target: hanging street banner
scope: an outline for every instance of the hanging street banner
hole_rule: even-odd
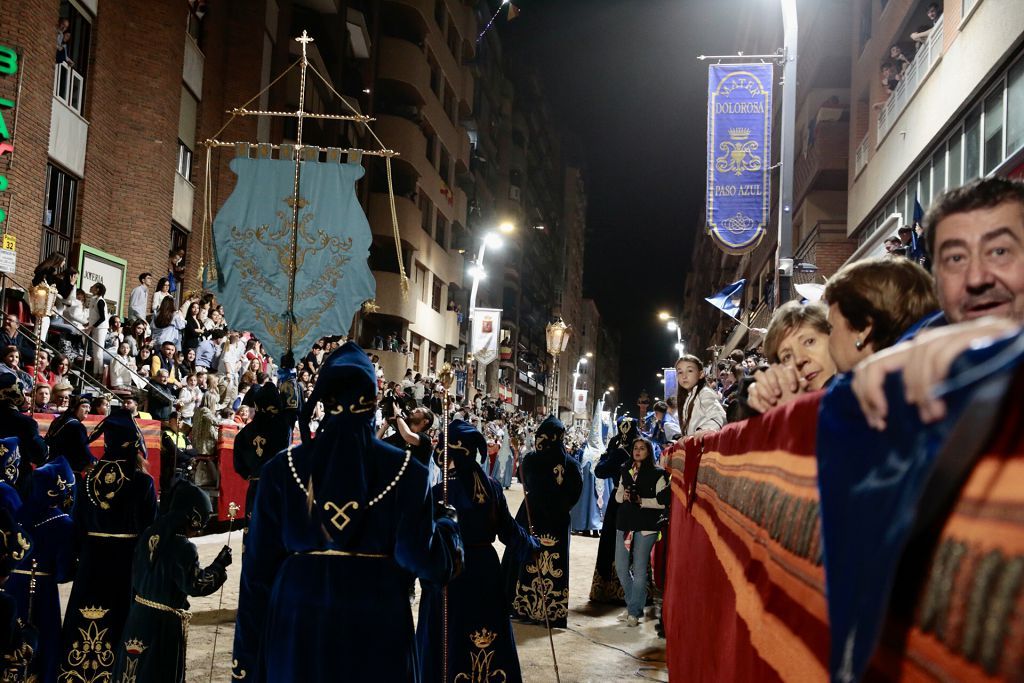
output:
[[[770,196],[771,138],[773,68],[771,64],[721,64],[709,66],[707,177],[706,225],[718,247],[729,254],[743,254],[753,250],[764,236],[769,220]]]
[[[480,365],[485,366],[496,359],[498,355],[498,339],[501,323],[501,309],[495,309],[475,308],[471,334],[471,351],[475,359]]]
[[[574,391],[573,412],[577,415],[585,415],[587,412],[586,406],[588,394],[588,390],[577,390]]]

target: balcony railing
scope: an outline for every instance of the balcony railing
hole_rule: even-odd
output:
[[[866,133],[860,144],[858,146],[855,153],[855,178],[861,173],[868,163],[869,157],[869,146],[870,134]]]
[[[84,77],[72,67],[65,63],[59,63],[55,65],[54,88],[54,97],[62,102],[81,116],[84,85]]]
[[[880,145],[933,67],[941,57],[943,42],[943,17],[940,16],[928,38],[919,48],[913,60],[904,73],[902,79],[879,112],[877,124],[877,142],[875,146]]]

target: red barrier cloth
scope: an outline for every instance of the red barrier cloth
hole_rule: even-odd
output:
[[[673,493],[664,613],[670,678],[682,681],[822,681],[827,679],[828,633],[818,514],[815,447],[818,406],[822,393],[814,393],[754,419],[728,426],[719,433],[685,439],[683,454],[675,452],[670,459]]]

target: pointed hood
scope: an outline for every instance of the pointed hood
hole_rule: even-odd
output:
[[[535,445],[536,451],[540,453],[558,453],[562,455],[566,455],[564,440],[566,430],[564,424],[558,419],[552,415],[546,418],[536,430]]]
[[[153,532],[148,535],[149,560],[151,564],[173,545],[168,541],[177,534],[196,534],[206,527],[213,513],[213,507],[207,492],[187,480],[179,479],[167,494],[171,498],[165,513],[161,514],[150,528]]]
[[[129,463],[129,469],[135,469],[136,455],[140,454],[148,460],[148,452],[143,434],[131,413],[123,407],[111,408],[110,413],[95,428],[89,438],[90,442],[95,440],[102,435],[104,439],[104,460],[110,460]]]
[[[303,483],[310,506],[311,522],[340,547],[344,547],[360,526],[359,521],[366,510],[370,495],[367,459],[376,441],[373,428],[375,419],[377,387],[375,370],[364,352],[355,342],[348,342],[324,360],[308,405],[315,405],[319,400],[324,403],[325,415],[314,439],[305,445],[301,457],[296,454],[294,462],[303,461],[302,472],[310,472]],[[336,521],[344,508],[349,522],[339,525]],[[287,457],[293,458],[290,449]]]
[[[74,506],[76,481],[73,471],[65,458],[61,456],[36,469],[32,473],[33,485],[31,495],[26,504],[25,519],[37,516],[52,508],[61,512],[70,513]]]

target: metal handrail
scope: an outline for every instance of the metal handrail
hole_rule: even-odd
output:
[[[101,392],[105,395],[111,395],[111,390],[103,383],[102,378],[98,379],[85,370],[85,354],[83,354],[82,366],[74,369],[78,375],[81,383]],[[62,352],[51,345],[44,339],[38,339],[37,330],[28,331],[27,327],[19,323],[19,330],[23,331],[34,341],[38,343],[41,348],[45,348],[51,355],[55,354],[62,355]],[[131,372],[145,383],[148,388],[159,388],[146,375],[133,370]],[[52,311],[50,318],[58,318],[71,327],[76,327],[73,322],[57,311]],[[27,294],[29,290],[9,274],[5,277],[18,288]],[[91,342],[93,347],[99,346],[96,340],[82,330],[81,336]],[[115,361],[116,356],[111,355],[111,362]],[[102,348],[101,353],[105,352]]]

